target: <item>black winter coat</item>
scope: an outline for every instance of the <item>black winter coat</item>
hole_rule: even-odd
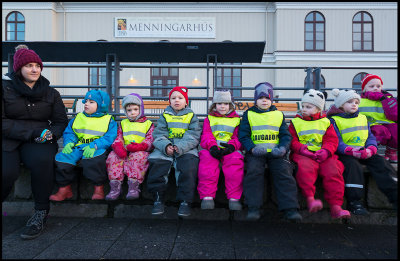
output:
[[[66,110],[60,95],[57,90],[49,86],[50,82],[45,77],[41,76],[32,89],[24,83],[13,73],[2,76],[2,151],[13,151],[23,142],[33,142],[34,138],[39,137],[44,129],[49,129],[53,134],[53,142],[60,138],[68,123],[68,119],[66,114]]]

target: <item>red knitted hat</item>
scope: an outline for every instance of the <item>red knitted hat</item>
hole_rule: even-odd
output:
[[[189,104],[188,97],[188,89],[185,87],[181,86],[177,86],[173,88],[169,93],[169,102],[170,100],[171,94],[175,91],[177,91],[181,93],[184,97],[186,100],[186,104]]]
[[[21,69],[21,68],[27,64],[32,62],[40,64],[41,70],[43,70],[43,64],[41,59],[34,51],[29,49],[26,45],[19,45],[16,47],[16,51],[13,58],[14,60],[13,68],[14,72],[16,72]]]
[[[382,80],[379,76],[371,74],[367,74],[361,81],[362,86],[360,87],[362,87],[362,91],[364,91],[365,86],[369,81],[373,79],[377,79],[380,80],[380,81],[383,86],[383,82]]]

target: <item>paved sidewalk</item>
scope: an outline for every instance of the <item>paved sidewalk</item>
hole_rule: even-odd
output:
[[[397,244],[397,226],[350,224],[293,224],[280,221],[270,222],[254,222],[223,220],[142,219],[124,218],[88,218],[50,217],[45,230],[41,236],[33,240],[22,240],[19,235],[29,216],[2,216],[2,259],[252,259],[256,258],[265,259],[277,258],[282,259],[329,259],[333,258],[348,259],[397,259],[398,255]]]

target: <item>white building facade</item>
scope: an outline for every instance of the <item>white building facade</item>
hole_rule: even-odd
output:
[[[2,41],[22,40],[27,41],[91,41],[104,40],[109,41],[156,42],[164,39],[173,42],[221,42],[226,40],[235,42],[262,41],[266,42],[261,65],[321,67],[323,88],[345,88],[360,87],[359,80],[366,73],[381,75],[385,88],[397,88],[397,69],[323,69],[327,66],[392,66],[397,67],[397,2],[185,2],[181,3],[173,2],[108,2],[2,2]],[[219,84],[224,87],[252,87],[260,82],[267,81],[278,87],[304,87],[306,74],[305,69],[225,69],[220,71]],[[163,76],[171,86],[204,86],[206,82],[206,71],[202,69],[182,69],[165,71],[146,68],[123,68],[120,75],[120,86],[145,86],[163,84],[158,76]],[[43,74],[54,85],[77,85],[104,84],[101,71],[92,71],[86,68],[72,68],[64,69],[45,68]],[[302,91],[292,91],[278,90],[275,94],[282,98],[301,98]],[[59,88],[61,95],[84,94],[88,89],[75,89]],[[134,91],[144,96],[165,95],[165,93],[143,89]],[[237,97],[252,97],[253,90],[238,90],[233,93]],[[192,89],[188,96],[205,97],[205,90]],[[191,105],[199,113],[205,113],[204,106],[198,102]],[[122,89],[120,94],[125,95],[133,90]],[[2,72],[7,72],[7,68],[3,63]]]

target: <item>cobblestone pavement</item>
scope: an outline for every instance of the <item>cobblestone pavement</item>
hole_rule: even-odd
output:
[[[22,240],[19,235],[28,218],[27,216],[2,216],[2,259],[276,259],[329,259],[333,258],[348,259],[397,259],[397,225],[333,224],[316,224],[308,223],[294,224],[281,221],[263,222],[253,222],[230,220],[150,219],[118,218],[92,218],[50,217],[45,230],[41,236],[33,240]]]

